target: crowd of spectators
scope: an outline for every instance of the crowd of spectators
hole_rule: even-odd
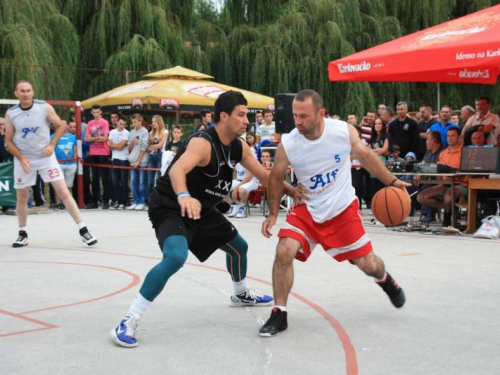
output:
[[[131,125],[120,113],[111,113],[109,122],[105,119],[99,106],[94,106],[91,111],[93,119],[82,125],[83,175],[85,208],[92,209],[144,210],[148,202],[148,197],[160,175],[163,154],[167,151],[174,155],[180,147],[184,133],[182,126],[174,125],[169,133],[161,116],[154,115],[150,125],[141,114],[134,114],[131,118]],[[498,116],[491,112],[491,103],[488,97],[479,97],[474,104],[476,108],[466,105],[461,108],[459,114],[446,104],[435,113],[430,105],[422,104],[417,111],[410,114],[407,102],[398,102],[394,109],[384,104],[378,105],[377,109],[368,111],[360,122],[354,113],[347,115],[347,122],[356,127],[364,144],[374,152],[385,165],[406,162],[440,163],[459,169],[462,145],[500,145],[500,124]],[[272,110],[255,112],[255,121],[250,124],[244,138],[258,160],[270,168],[272,164],[272,153],[265,148],[279,143],[282,134],[276,133]],[[451,193],[443,185],[433,186],[420,185],[418,194],[414,199],[412,210],[417,208],[430,219],[434,219],[436,209],[442,208],[445,212],[443,225],[450,222]],[[241,166],[237,166],[231,193],[227,200],[231,205],[228,216],[240,218],[246,216],[246,207],[252,191],[262,190],[255,178],[248,174]],[[62,165],[68,187],[75,192],[76,156],[76,124],[73,117],[69,122],[67,131],[58,143],[55,154]],[[352,180],[360,203],[365,202],[364,208],[370,209],[371,199],[384,185],[361,167],[355,155],[351,155],[352,165]],[[211,111],[203,111],[194,132],[213,127]],[[34,205],[44,205],[43,182],[39,179],[33,190]],[[457,179],[456,200],[467,195],[467,179]],[[0,161],[9,160],[2,141],[4,119],[0,118]],[[64,206],[51,190],[51,205],[56,209],[64,209]],[[250,203],[259,205],[261,194]],[[340,120],[340,116],[326,114]]]

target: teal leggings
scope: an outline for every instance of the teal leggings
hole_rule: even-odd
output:
[[[161,293],[170,277],[178,271],[183,266],[187,259],[188,253],[188,246],[186,238],[181,235],[172,235],[165,240],[162,248],[163,256],[163,260],[149,271],[140,290],[140,294],[148,301],[152,301]],[[246,277],[247,267],[247,256],[248,246],[245,240],[239,234],[220,248],[226,253],[226,267],[231,276],[232,280],[238,282],[242,280]]]

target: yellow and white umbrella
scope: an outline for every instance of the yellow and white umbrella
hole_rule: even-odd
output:
[[[114,111],[143,110],[158,111],[191,111],[212,110],[216,99],[220,94],[232,90],[241,92],[247,100],[250,112],[260,109],[274,109],[274,98],[210,81],[211,76],[178,66],[176,67],[145,75],[151,79],[136,82],[119,87],[82,102],[84,108],[89,109],[94,105],[99,104],[105,112]]]

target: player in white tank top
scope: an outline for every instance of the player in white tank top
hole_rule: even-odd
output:
[[[268,192],[270,213],[262,226],[262,233],[267,237],[271,236],[270,230],[275,225],[283,190],[283,176],[289,165],[297,176],[299,183],[303,185],[308,199],[305,203],[294,207],[286,219],[286,226],[277,234],[280,238],[273,267],[273,285],[275,300],[275,306],[268,321],[260,328],[260,335],[267,337],[274,336],[288,327],[286,303],[293,283],[293,259],[306,261],[316,244],[321,244],[325,251],[338,261],[348,260],[377,282],[388,295],[393,305],[399,309],[405,302],[405,294],[385,270],[384,262],[373,253],[371,242],[365,231],[358,212],[358,203],[351,181],[351,170],[350,153],[352,152],[366,169],[387,185],[395,186],[403,189],[409,185],[397,179],[381,162],[378,157],[361,144],[358,133],[353,127],[342,121],[324,119],[325,112],[321,96],[313,90],[304,90],[297,95],[293,102],[293,112],[296,128],[289,134],[282,136],[282,142],[277,149],[274,166],[269,177]]]
[[[6,133],[5,140],[9,151],[14,157],[14,173],[15,187],[17,194],[17,215],[19,227],[19,234],[17,240],[13,243],[13,247],[20,247],[28,245],[28,236],[26,231],[28,211],[27,205],[30,187],[35,184],[37,172],[45,182],[50,182],[68,210],[78,227],[82,241],[90,246],[98,242],[87,229],[76,204],[66,185],[62,171],[55,157],[54,150],[55,146],[67,128],[56,113],[53,107],[43,101],[34,100],[34,92],[30,83],[26,81],[21,81],[16,84],[14,93],[21,103],[7,110],[6,119]],[[55,125],[56,133],[51,141],[49,123]]]
[[[325,126],[323,133],[318,139],[310,140],[300,134],[296,127],[291,133],[282,135],[282,144],[299,183],[306,187],[306,196],[310,199],[305,202],[311,215],[316,223],[321,223],[336,216],[346,209],[356,197],[351,181],[351,163],[350,158],[351,146],[349,137],[348,124],[342,121],[330,119],[324,119]],[[317,155],[328,155],[328,157],[314,157]]]

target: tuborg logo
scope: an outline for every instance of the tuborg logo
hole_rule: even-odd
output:
[[[347,65],[343,64],[337,64],[338,66],[339,72],[342,74],[348,73],[357,72],[367,71],[371,69],[371,64],[368,62],[364,61],[362,62],[357,64],[353,64],[349,63]]]
[[[459,72],[459,76],[460,78],[473,79],[478,78],[485,79],[489,79],[490,77],[489,69],[487,69],[483,70],[479,69],[473,71],[466,69],[464,69]]]

